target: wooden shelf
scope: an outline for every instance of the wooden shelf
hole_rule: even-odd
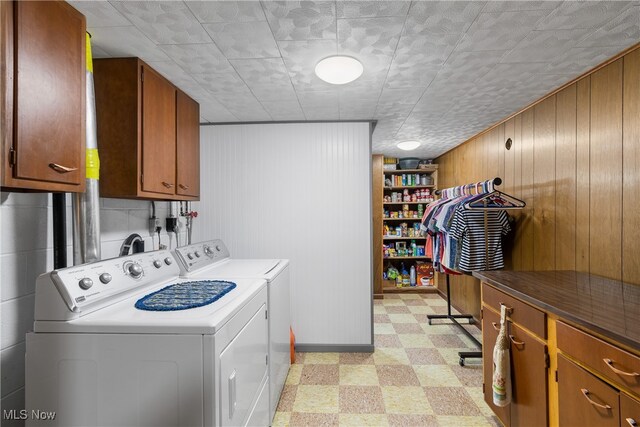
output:
[[[428,260],[431,258],[424,256],[408,256],[404,257],[383,257],[383,260]]]
[[[408,221],[406,220],[413,221],[420,221],[423,219],[418,217],[419,218],[383,218],[383,221]]]
[[[414,205],[423,204],[427,204],[432,203],[429,201],[419,201],[415,202],[384,202],[383,205],[401,205],[405,204]]]
[[[435,188],[435,185],[416,185],[414,186],[393,186],[389,187],[385,185],[384,190],[405,189],[430,189]]]
[[[405,287],[387,286],[383,286],[383,293],[437,293],[437,288],[434,286],[421,286]]]
[[[426,240],[426,237],[410,237],[406,236],[398,237],[385,236],[384,235],[383,240]]]
[[[438,167],[439,166],[435,164],[428,167],[430,168],[424,169],[410,169],[402,170],[404,169],[388,170],[383,170],[384,175],[400,174],[407,173],[432,173],[437,171]]]

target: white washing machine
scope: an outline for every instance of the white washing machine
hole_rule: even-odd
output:
[[[28,419],[26,425],[69,426],[263,426],[269,423],[268,389],[267,288],[265,279],[240,279],[212,281],[179,279],[179,265],[169,251],[156,251],[102,261],[59,270],[40,276],[36,284],[36,303],[34,332],[27,335],[26,354],[26,406],[30,415],[32,410],[56,414],[53,420]]]
[[[290,367],[290,336],[289,332],[291,323],[289,259],[245,259],[231,258],[228,249],[222,240],[218,239],[180,247],[175,250],[176,257],[181,265],[181,275],[185,278],[217,278],[221,277],[236,278],[261,278],[266,279],[268,286],[269,350],[269,372],[270,420],[273,420],[278,402]]]

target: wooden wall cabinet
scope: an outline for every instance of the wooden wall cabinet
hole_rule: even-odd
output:
[[[531,331],[544,331],[545,323],[544,313],[505,294],[485,284],[482,289],[483,295],[482,326],[483,336],[483,360],[492,362],[494,348],[500,325],[500,317],[497,310],[502,303],[511,309],[507,324],[507,331],[510,341],[512,392],[512,403],[504,408],[493,405],[492,386],[493,364],[485,362],[483,367],[484,391],[485,400],[505,426],[543,426],[548,424],[547,407],[548,396],[547,373],[549,359],[544,334],[537,334]]]
[[[85,191],[85,119],[86,115],[85,98],[85,36],[86,28],[85,17],[64,1],[9,2],[3,1],[0,5],[2,32],[1,53],[2,57],[0,115],[2,134],[2,187],[9,189],[47,191],[80,192]]]
[[[199,196],[199,105],[158,73],[138,58],[117,58],[113,59],[95,59],[94,64],[98,137],[101,166],[100,190],[103,197],[169,200],[197,200]]]

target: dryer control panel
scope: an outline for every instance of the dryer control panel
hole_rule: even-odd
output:
[[[181,273],[193,272],[194,271],[230,257],[229,251],[224,243],[221,239],[216,239],[177,248],[175,251],[176,258],[180,264],[180,269]]]
[[[94,307],[112,304],[135,292],[144,287],[178,278],[179,272],[179,266],[172,254],[166,250],[133,254],[129,256],[114,258],[52,271],[39,277],[36,283],[36,307],[35,320],[62,320],[69,319],[69,314],[73,313],[72,317],[78,317],[87,312],[93,311]],[[54,309],[62,299],[68,313],[54,314],[60,309]]]

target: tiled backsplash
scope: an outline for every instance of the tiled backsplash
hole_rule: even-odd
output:
[[[0,198],[0,299],[1,333],[0,337],[1,357],[1,406],[3,410],[24,409],[24,375],[25,333],[32,330],[34,318],[34,287],[37,276],[53,269],[52,206],[50,194],[27,194],[1,192]],[[146,251],[158,249],[158,237],[149,235],[148,221],[151,211],[150,202],[118,199],[101,199],[101,247],[103,259],[118,256],[123,239],[135,232],[144,238]],[[165,219],[169,212],[169,203],[156,201],[156,213],[162,227],[161,242],[168,246],[170,241],[165,229]],[[71,196],[67,195],[67,256],[69,265],[73,264],[71,209]],[[186,231],[183,219],[179,219],[180,227],[180,243],[186,243]],[[2,426],[17,425],[7,421],[2,421]],[[172,234],[171,247],[175,248],[176,240]],[[198,241],[194,232],[194,241]],[[192,207],[197,210],[194,202]]]

